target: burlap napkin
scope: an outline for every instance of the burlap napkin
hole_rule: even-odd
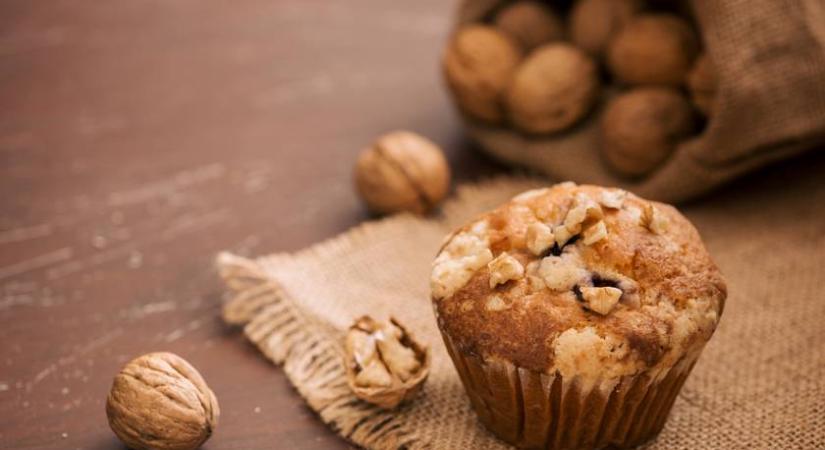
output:
[[[484,151],[505,162],[539,171],[555,179],[625,187],[646,198],[677,202],[695,197],[756,168],[815,147],[825,141],[825,0],[690,0],[705,47],[717,69],[718,87],[715,111],[701,134],[680,144],[674,154],[651,174],[641,180],[628,180],[617,176],[604,165],[600,152],[599,109],[570,131],[546,136],[526,136],[506,127],[492,127],[465,120],[468,133]],[[483,20],[507,0],[462,0],[455,20],[456,26]],[[565,3],[558,0],[548,0],[551,4]]]
[[[490,449],[507,447],[479,425],[439,337],[428,296],[429,265],[445,234],[456,225],[541,182],[514,178],[503,178],[459,188],[456,198],[444,206],[441,219],[425,219],[404,215],[367,223],[332,239],[294,254],[275,254],[251,260],[224,253],[217,258],[220,272],[233,294],[225,309],[225,320],[242,326],[248,338],[271,360],[280,365],[312,409],[341,436],[365,448],[388,449],[405,448]],[[822,283],[825,248],[825,184],[805,179],[790,188],[755,199],[722,200],[695,206],[684,211],[698,228],[728,280],[730,296],[721,324],[680,394],[665,429],[649,447],[663,449],[724,448],[825,448],[825,298]],[[413,402],[394,412],[384,412],[356,399],[347,388],[341,357],[343,330],[362,313],[381,318],[394,315],[431,347],[433,367],[425,388]]]

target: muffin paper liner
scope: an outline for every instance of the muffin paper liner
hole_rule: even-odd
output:
[[[482,423],[500,439],[522,448],[571,449],[603,448],[609,445],[620,448],[634,447],[656,436],[663,427],[677,395],[694,365],[700,352],[692,352],[679,360],[671,367],[649,369],[634,375],[616,379],[592,380],[576,377],[568,380],[557,374],[548,374],[519,367],[507,361],[485,361],[480,356],[463,354],[447,335],[443,334],[445,344],[458,372],[473,407]]]

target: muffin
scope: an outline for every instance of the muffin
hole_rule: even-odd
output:
[[[654,437],[663,427],[674,400],[718,322],[726,296],[726,285],[693,226],[672,206],[644,200],[623,190],[565,183],[524,193],[449,235],[433,264],[431,290],[438,326],[470,400],[482,423],[500,438],[519,447],[561,449],[635,446]]]

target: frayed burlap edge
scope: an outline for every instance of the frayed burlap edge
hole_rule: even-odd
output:
[[[408,429],[389,412],[374,408],[355,398],[347,385],[342,359],[341,333],[306,313],[273,282],[268,278],[254,261],[227,253],[221,253],[217,259],[220,275],[236,293],[224,307],[224,320],[230,324],[243,325],[245,335],[270,360],[282,366],[286,376],[312,409],[318,413],[322,420],[344,437],[361,446],[372,448],[428,448],[415,433]]]
[[[216,258],[220,275],[235,293],[224,309],[224,318],[227,323],[244,326],[244,335],[268,358],[276,364],[282,365],[284,372],[299,393],[323,421],[348,440],[367,448],[402,448],[415,449],[428,447],[420,438],[395,417],[391,411],[383,411],[358,400],[347,387],[345,370],[342,364],[341,332],[306,313],[268,277],[254,261],[223,252]],[[323,245],[315,250],[323,254]]]
[[[216,257],[218,273],[229,289],[230,297],[224,306],[223,319],[228,324],[242,326],[246,337],[273,363],[281,365],[291,383],[322,420],[344,438],[362,447],[380,449],[417,449],[434,448],[433,444],[412,429],[392,411],[385,411],[357,399],[347,386],[345,369],[342,363],[344,330],[332,326],[301,307],[267,272],[265,267],[301,255],[322,259],[335,248],[368,237],[372,227],[407,222],[435,222],[446,231],[458,225],[468,216],[493,207],[503,200],[499,185],[507,192],[516,192],[547,184],[547,181],[523,176],[501,176],[480,183],[460,186],[454,198],[444,204],[441,216],[429,219],[404,214],[362,224],[334,238],[321,242],[295,254],[277,254],[251,259],[224,252]]]

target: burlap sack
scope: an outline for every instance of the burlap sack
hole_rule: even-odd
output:
[[[716,111],[701,135],[682,143],[665,163],[644,179],[631,181],[615,176],[601,160],[598,128],[600,105],[595,112],[572,130],[549,136],[529,137],[507,128],[493,128],[465,119],[469,135],[488,153],[505,162],[537,170],[557,179],[626,187],[647,198],[677,202],[697,196],[748,171],[808,149],[825,140],[825,1],[818,0],[691,0],[692,6],[707,50],[717,68],[719,81]],[[457,16],[457,26],[487,18],[504,0],[462,0]]]
[[[520,179],[504,178],[459,189],[457,197],[445,205],[443,219],[426,219],[403,215],[365,224],[332,239],[294,254],[274,254],[252,260],[224,253],[217,258],[220,272],[232,292],[224,317],[230,323],[242,325],[247,337],[272,361],[281,365],[291,382],[321,419],[345,438],[362,447],[380,449],[488,449],[507,448],[478,423],[438,333],[429,298],[428,283],[431,261],[447,231],[539,182]],[[649,447],[659,449],[690,449],[825,448],[825,300],[821,286],[825,270],[825,215],[817,207],[825,202],[825,185],[810,177],[783,192],[766,189],[760,197],[729,197],[684,211],[702,233],[708,247],[728,279],[730,296],[720,325],[681,392],[665,429]],[[362,313],[383,319],[393,314],[432,349],[432,370],[424,389],[413,402],[394,412],[384,412],[355,398],[347,387],[341,357],[344,329]]]

